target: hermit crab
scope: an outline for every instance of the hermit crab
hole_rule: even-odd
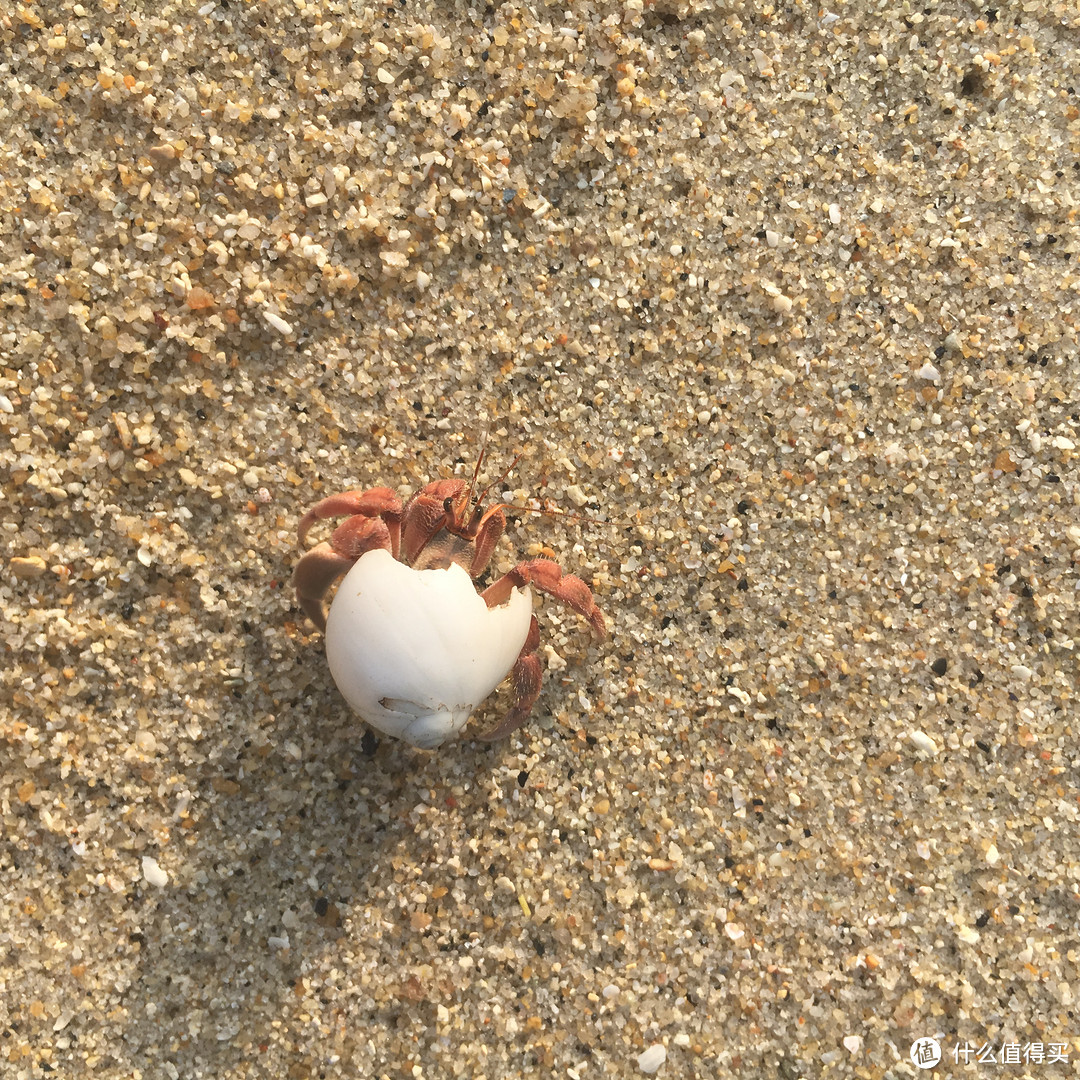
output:
[[[316,520],[344,517],[329,539],[307,551],[295,567],[293,582],[300,607],[325,635],[327,658],[336,685],[354,710],[373,727],[423,749],[434,749],[463,728],[473,711],[509,674],[515,698],[505,718],[482,738],[497,739],[510,733],[526,721],[541,689],[542,666],[538,657],[539,627],[532,610],[531,586],[582,614],[599,640],[606,636],[605,620],[587,584],[549,559],[526,559],[479,593],[475,581],[486,569],[507,522],[502,506],[483,507],[488,488],[473,498],[479,463],[471,481],[444,479],[428,484],[402,504],[392,489],[383,487],[331,495],[307,510],[297,529],[301,545]],[[344,575],[327,614],[323,600],[328,588]]]

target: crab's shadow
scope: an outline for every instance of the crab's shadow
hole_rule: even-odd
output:
[[[161,891],[143,882],[140,890],[139,958],[122,1002],[131,1019],[117,1063],[155,1073],[167,1062],[183,1074],[211,1066],[219,1076],[251,1057],[260,1023],[289,1015],[306,971],[321,967],[324,952],[350,950],[372,918],[393,924],[402,916],[385,885],[394,879],[394,865],[423,866],[442,857],[431,850],[424,808],[456,806],[452,791],[482,794],[507,745],[464,740],[439,753],[420,752],[392,738],[376,739],[350,711],[333,686],[317,635],[299,644],[290,662],[271,641],[250,635],[244,663],[249,672],[276,670],[279,682],[239,697],[227,694],[233,736],[198,781],[196,797],[170,849],[169,885]],[[384,1015],[370,1015],[368,1022],[394,1024],[397,1000],[390,986]],[[287,699],[273,693],[277,683],[294,687]],[[379,976],[391,982],[399,976],[389,969]]]

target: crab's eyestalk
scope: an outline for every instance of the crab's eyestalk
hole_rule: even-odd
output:
[[[494,486],[503,482],[521,459],[522,455],[518,454],[503,473],[498,478],[487,485],[472,501],[473,509],[467,525],[462,524],[476,479],[475,473],[472,481],[463,494],[463,500],[460,512],[461,516],[455,523],[456,527],[452,530],[458,535],[471,540],[476,537],[485,519],[492,512],[484,510],[484,503],[490,491]],[[483,460],[483,450],[479,459]],[[478,460],[477,473],[480,462]]]
[[[458,501],[448,496],[443,503],[444,519],[441,527],[453,535],[466,540],[472,540],[476,534],[475,524],[478,520],[475,513],[467,522],[465,516],[468,510],[468,490],[467,488]]]

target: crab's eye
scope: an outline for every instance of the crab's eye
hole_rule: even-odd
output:
[[[444,500],[443,506],[445,514],[452,515],[454,510],[454,504],[453,499],[448,497]]]

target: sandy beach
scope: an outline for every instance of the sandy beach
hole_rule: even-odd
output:
[[[659,0],[544,5],[227,0],[158,5],[25,0],[0,13],[0,816],[0,1075],[18,1080],[256,1080],[988,1076],[1080,1076],[1080,801],[1077,698],[1080,609],[1080,13],[1073,2],[768,4]],[[611,635],[598,644],[573,610],[538,599],[544,684],[530,723],[500,743],[475,739],[510,707],[506,686],[482,706],[462,739],[429,754],[369,732],[341,698],[290,586],[301,515],[329,493],[388,485],[404,498],[431,480],[471,476],[483,446],[482,484],[522,458],[490,495],[512,518],[491,575],[543,554],[590,583]]]

